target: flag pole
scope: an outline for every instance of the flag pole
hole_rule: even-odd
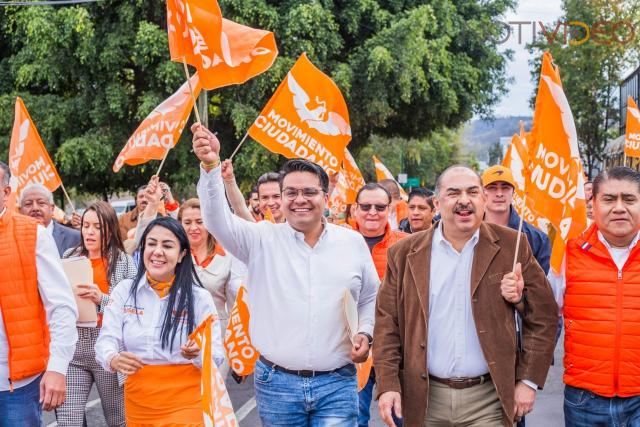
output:
[[[196,117],[196,121],[199,125],[201,122],[200,115],[199,113],[195,96],[190,80],[191,77],[190,74],[185,57],[183,57],[183,64],[189,90],[193,103],[194,112]],[[171,148],[167,148],[167,149],[163,158],[155,175],[159,176],[161,170],[165,162],[169,152]]]
[[[231,155],[229,159],[232,160],[235,155],[236,155],[240,148],[243,144],[247,138],[249,134],[248,135],[248,130],[243,137],[240,142]]]
[[[72,209],[72,212],[75,212],[75,207],[64,186],[65,185],[61,183],[61,188],[65,197],[66,197],[67,202],[69,203]]]
[[[523,210],[523,215],[520,215],[517,238],[516,242],[515,253],[512,271],[515,271],[515,268],[517,263],[519,248],[521,240],[522,231],[523,225],[524,219],[523,221],[524,215],[524,208]],[[515,209],[515,206],[511,208]],[[526,201],[526,197],[525,195],[525,199]]]

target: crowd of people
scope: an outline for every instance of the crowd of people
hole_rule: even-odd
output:
[[[86,426],[85,408],[92,386],[96,386],[108,426],[203,425],[200,382],[203,352],[188,335],[206,318],[214,316],[210,353],[225,379],[230,370],[223,344],[231,307],[242,284],[247,290],[251,341],[260,355],[254,369],[255,396],[261,423],[266,426],[368,426],[373,398],[386,426],[522,426],[545,382],[560,331],[564,327],[565,425],[580,427],[612,425],[640,426],[640,271],[638,239],[640,227],[640,173],[627,167],[612,167],[587,184],[590,226],[566,247],[564,272],[550,272],[551,243],[546,233],[520,218],[513,205],[515,182],[510,170],[496,165],[479,174],[466,166],[451,165],[440,174],[433,190],[415,188],[404,201],[395,180],[364,184],[342,220],[330,214],[326,204],[336,182],[318,165],[302,159],[287,160],[281,171],[264,173],[246,199],[237,185],[231,160],[220,160],[220,144],[213,132],[196,123],[192,128],[194,152],[201,165],[196,197],[178,203],[168,185],[155,176],[136,192],[136,207],[118,218],[110,204],[97,200],[64,226],[53,219],[55,206],[51,192],[40,184],[28,184],[18,196],[18,214],[6,206],[11,191],[9,167],[0,161],[0,393],[0,426],[41,426],[42,410],[55,410],[58,426]],[[82,256],[90,261],[93,281],[71,288],[60,260]],[[77,298],[92,301],[98,321],[78,322]],[[350,330],[344,314],[345,292],[356,302],[357,330]],[[373,356],[373,369],[359,392],[356,365],[363,363]]]

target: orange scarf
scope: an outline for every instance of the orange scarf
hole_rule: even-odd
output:
[[[169,281],[165,282],[155,280],[151,278],[147,271],[146,277],[151,288],[157,293],[160,298],[164,298],[169,292],[173,284],[175,279],[175,275],[173,275]]]

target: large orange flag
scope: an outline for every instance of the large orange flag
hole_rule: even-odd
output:
[[[325,169],[330,175],[338,172],[344,156],[344,150],[352,138],[347,105],[339,89],[331,79],[315,67],[303,53],[294,65],[248,131],[250,136],[271,151],[292,158],[301,157],[316,163]]]
[[[346,194],[346,204],[352,204],[356,202],[356,197],[357,193],[366,183],[359,168],[350,152],[345,148],[345,156],[344,156],[342,172],[345,176],[348,187]]]
[[[246,288],[241,286],[236,297],[236,300],[232,309],[224,340],[224,344],[231,369],[237,374],[241,376],[246,376],[252,374],[254,370],[255,364],[260,355],[258,351],[252,346],[249,334],[249,327],[250,315],[248,306],[246,302]]]
[[[151,160],[162,160],[169,149],[173,148],[178,141],[193,107],[193,99],[190,93],[187,81],[177,91],[153,110],[145,119],[130,138],[116,159],[112,169],[117,173],[125,163],[132,166],[141,164]],[[201,90],[198,73],[191,76],[191,84],[196,98]]]
[[[62,183],[57,171],[24,104],[22,98],[17,97],[15,107],[15,117],[9,149],[9,166],[12,177],[11,181],[12,195],[8,205],[14,207],[16,198],[26,185],[34,183],[42,184],[51,191],[56,190]]]
[[[167,18],[170,54],[173,61],[183,62],[183,58],[199,72],[203,87],[209,90],[234,84],[240,84],[268,70],[276,59],[278,52],[273,32],[251,28],[223,18],[216,0],[167,0]]]
[[[386,179],[391,179],[395,182],[399,189],[402,199],[406,201],[408,200],[408,195],[396,180],[393,175],[389,170],[376,156],[372,156],[373,158],[375,169],[376,174],[376,178],[378,182]]]
[[[226,427],[237,427],[238,423],[225,384],[224,379],[217,368],[212,356],[211,345],[211,340],[213,317],[211,314],[190,334],[189,339],[195,341],[201,349],[202,355],[201,382],[202,407],[205,426]]]
[[[629,95],[627,103],[626,128],[624,154],[630,157],[640,157],[640,112],[633,98]]]
[[[558,68],[553,64],[551,54],[544,52],[529,146],[529,154],[531,173],[531,182],[527,187],[528,203],[532,203],[531,209],[549,220],[556,230],[552,245],[551,266],[556,272],[560,271],[566,243],[570,239],[577,236],[585,229],[587,224],[584,188],[584,175],[580,157],[576,130],[573,116],[563,89]]]
[[[349,187],[344,169],[339,172],[337,182],[332,192],[329,196],[328,203],[328,207],[331,213],[334,217],[334,223],[343,224],[346,222],[347,194],[349,190]]]

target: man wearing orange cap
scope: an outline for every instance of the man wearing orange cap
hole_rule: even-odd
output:
[[[496,165],[486,169],[482,175],[482,181],[487,201],[485,211],[485,221],[491,223],[511,228],[517,230],[519,226],[520,218],[512,204],[515,187],[515,181],[511,172],[508,168],[500,165]],[[546,274],[548,274],[550,265],[550,242],[546,234],[534,226],[524,220],[522,230],[526,236],[535,258]]]

